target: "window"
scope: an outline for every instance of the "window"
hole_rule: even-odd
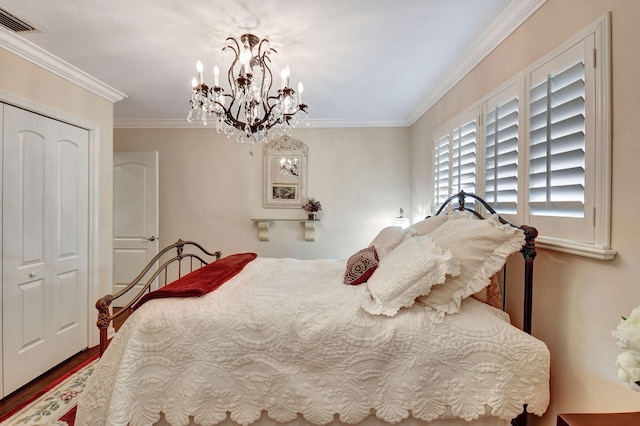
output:
[[[612,259],[616,252],[610,249],[610,187],[611,173],[610,102],[609,17],[608,15],[530,67],[520,75],[480,101],[471,111],[481,111],[480,120],[461,115],[439,129],[434,138],[435,156],[434,201],[438,206],[451,194],[463,190],[481,195],[508,219],[535,226],[539,231],[538,246],[601,259]]]
[[[462,114],[440,128],[434,136],[434,207],[440,206],[448,197],[461,191],[476,193],[477,169],[477,127],[478,107]],[[472,198],[466,203],[470,206],[475,202]]]
[[[522,97],[518,90],[522,85],[517,81],[484,103],[484,143],[485,147],[484,178],[484,197],[494,208],[497,212],[503,215],[517,215],[521,212],[518,208],[519,182],[518,178],[520,161],[519,157],[522,126],[520,126],[520,104]]]
[[[530,116],[529,161],[530,165],[529,178],[529,210],[532,215],[584,218],[585,214],[585,118],[586,114],[585,101],[585,65],[582,57],[577,63],[553,75],[549,74],[542,82],[530,90]]]
[[[454,129],[452,133],[452,151],[451,155],[452,183],[452,192],[457,193],[463,190],[467,192],[475,193],[476,185],[476,120],[474,119]]]
[[[434,141],[435,152],[434,159],[434,206],[439,206],[444,203],[450,194],[450,179],[449,175],[450,171],[450,164],[449,160],[450,152],[450,144],[449,140],[450,136],[447,132],[441,135],[437,135]]]
[[[597,211],[595,204],[595,164],[596,140],[595,136],[596,110],[596,67],[593,58],[595,37],[592,33],[534,69],[527,74],[529,91],[528,186],[528,223],[540,229],[545,229],[545,236],[588,244],[595,244],[595,229],[594,216]]]

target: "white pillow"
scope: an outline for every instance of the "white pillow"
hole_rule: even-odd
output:
[[[432,286],[443,283],[447,274],[456,275],[460,273],[460,265],[450,251],[443,252],[443,250],[436,246],[429,235],[425,235],[407,239],[403,242],[379,263],[378,267],[367,281],[368,295],[361,305],[368,313],[394,316],[400,308],[412,306],[418,296],[429,294]]]
[[[438,216],[433,216],[429,217],[410,226],[409,229],[415,235],[419,236],[429,234],[438,227],[450,218],[446,215],[440,215]]]
[[[396,226],[389,226],[382,229],[374,239],[370,245],[375,247],[379,260],[383,259],[388,254],[395,248],[400,245],[401,242],[408,237],[410,231],[408,227],[404,229]]]
[[[489,285],[491,276],[501,269],[509,255],[521,249],[525,242],[525,236],[523,231],[508,224],[504,225],[499,222],[497,215],[493,215],[485,220],[469,218],[462,215],[454,215],[433,231],[430,235],[436,245],[445,250],[450,250],[460,263],[462,273],[455,277],[447,277],[446,282],[431,291],[429,295],[419,298],[420,303],[441,313],[451,314],[458,312],[463,298],[467,297]]]

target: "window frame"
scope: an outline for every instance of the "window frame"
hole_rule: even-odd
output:
[[[540,234],[536,240],[537,247],[555,250],[602,260],[612,260],[617,252],[611,248],[611,101],[611,17],[608,13],[532,64],[466,110],[436,129],[433,135],[433,142],[448,131],[450,140],[450,150],[452,145],[451,131],[457,126],[464,124],[464,118],[474,110],[476,114],[476,194],[485,197],[485,182],[486,116],[502,97],[508,97],[510,92],[518,94],[518,198],[516,214],[502,215],[507,219],[537,227]],[[576,44],[583,43],[591,37],[593,41],[592,55],[585,49],[585,66],[594,66],[589,83],[594,86],[594,93],[586,106],[585,137],[590,139],[585,149],[590,157],[585,165],[585,172],[590,180],[589,185],[585,185],[585,209],[594,209],[584,214],[589,222],[582,225],[593,226],[593,240],[588,242],[566,239],[553,234],[553,228],[562,227],[562,217],[554,216],[540,221],[540,216],[533,217],[529,212],[529,103],[531,74],[556,58]],[[449,194],[452,185],[450,155]],[[590,197],[590,206],[586,205],[587,197]]]
[[[505,213],[497,210],[501,216],[510,221],[524,223],[524,204],[520,202],[520,197],[526,192],[525,180],[520,177],[522,173],[521,169],[528,173],[528,165],[526,161],[524,145],[526,128],[523,124],[524,107],[526,101],[526,97],[524,81],[521,74],[508,81],[493,92],[486,96],[481,101],[481,114],[482,138],[481,144],[482,150],[482,164],[486,164],[486,132],[487,114],[495,110],[498,106],[503,104],[510,99],[517,98],[518,102],[518,163],[517,192],[518,201],[515,214]],[[482,175],[481,190],[482,197],[484,198],[486,193],[486,171],[484,166],[481,171]],[[490,203],[494,208],[494,203]]]
[[[480,180],[479,176],[481,169],[478,156],[479,136],[478,132],[480,127],[480,110],[479,106],[473,106],[449,120],[443,125],[437,128],[433,135],[432,142],[435,150],[437,142],[446,137],[448,138],[449,152],[448,162],[449,166],[448,186],[445,197],[436,185],[435,177],[436,171],[435,157],[434,160],[434,169],[432,209],[432,213],[435,213],[435,209],[447,198],[452,195],[459,192],[459,189],[453,189],[455,179],[453,163],[454,158],[453,154],[454,148],[454,133],[471,122],[475,122],[475,190],[477,193]],[[474,204],[474,200],[469,200],[468,205]]]

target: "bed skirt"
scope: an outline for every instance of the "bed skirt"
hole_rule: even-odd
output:
[[[394,424],[400,426],[510,426],[510,421],[487,415],[472,421],[468,422],[463,419],[450,417],[440,418],[427,422],[411,417]],[[311,426],[313,425],[300,416],[293,420],[288,422],[278,422],[268,417],[264,410],[259,420],[251,424],[251,426]],[[375,415],[371,415],[363,421],[355,424],[354,426],[390,426],[390,424],[378,419]],[[218,426],[237,426],[239,425],[228,418],[226,420],[218,424]],[[165,420],[163,415],[160,420],[153,425],[155,426],[171,426]],[[325,426],[340,426],[347,425],[334,418],[334,420]],[[187,426],[199,426],[194,421],[193,417],[190,417],[190,422]]]

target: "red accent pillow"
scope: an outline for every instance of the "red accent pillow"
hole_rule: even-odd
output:
[[[366,282],[378,266],[378,256],[374,246],[370,246],[359,251],[349,258],[347,262],[344,278],[344,284],[355,285]]]

